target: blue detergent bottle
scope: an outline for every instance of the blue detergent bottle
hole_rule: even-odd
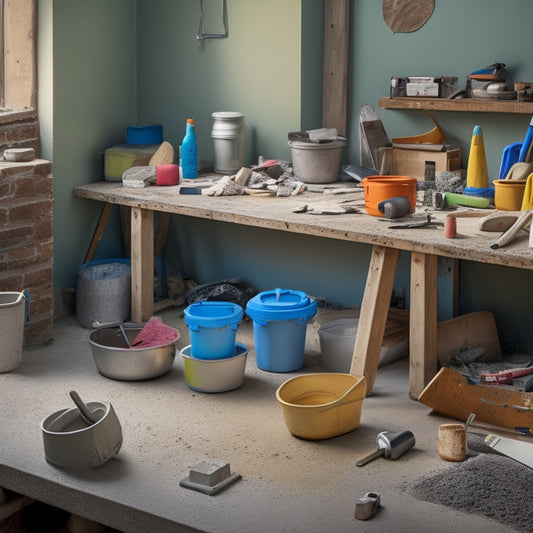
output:
[[[194,119],[187,119],[186,129],[186,133],[181,146],[181,155],[182,177],[186,179],[198,178],[198,148],[194,124]]]

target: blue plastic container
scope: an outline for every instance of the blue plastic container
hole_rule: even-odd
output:
[[[260,369],[271,372],[292,372],[300,369],[304,365],[305,338],[308,321],[317,313],[317,303],[301,291],[276,289],[260,293],[249,301],[246,307],[246,313],[253,320],[255,348],[257,365]]]
[[[141,124],[139,125],[129,125],[127,128],[127,134],[126,143],[129,145],[148,145],[161,144],[163,141],[163,126],[160,124]]]
[[[230,302],[214,301],[203,301],[191,304],[184,311],[185,321],[189,328],[191,345],[191,356],[200,359],[220,359],[234,356],[236,333],[243,314],[243,309],[238,305]]]

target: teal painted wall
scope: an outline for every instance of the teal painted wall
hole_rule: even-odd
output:
[[[165,138],[177,147],[184,137],[186,118],[194,118],[199,147],[199,160],[213,161],[213,144],[211,139],[212,113],[218,111],[238,111],[244,114],[246,127],[246,143],[245,164],[255,163],[258,156],[289,158],[286,133],[300,127],[301,61],[301,46],[300,1],[271,0],[267,2],[256,0],[229,0],[228,5],[228,19],[229,39],[204,39],[204,50],[199,51],[197,37],[200,19],[200,1],[178,2],[174,0],[138,0],[138,66],[139,121],[156,122],[164,124]],[[205,33],[223,34],[222,0],[204,0]]]
[[[350,129],[349,160],[358,162],[358,116],[362,104],[370,104],[378,108],[378,97],[388,96],[390,77],[419,76],[458,76],[457,88],[465,88],[468,74],[498,61],[507,64],[510,81],[533,81],[533,61],[523,38],[530,33],[530,21],[533,14],[533,4],[527,0],[511,0],[504,2],[497,0],[450,0],[435,3],[434,14],[417,32],[394,34],[383,20],[381,2],[370,0],[358,0],[352,3],[352,35],[350,53],[350,70],[349,109]],[[477,125],[482,127],[490,178],[497,178],[503,148],[513,142],[522,141],[531,117],[526,115],[479,113],[435,112],[434,116],[441,125],[449,142],[455,142],[462,148],[465,165],[468,157],[473,128]],[[377,110],[390,137],[412,135],[428,131],[434,127],[424,111]]]
[[[52,70],[51,82],[47,72],[40,73],[40,81],[53,84],[38,87],[47,97],[40,112],[43,131],[43,153],[53,161],[54,175],[54,275],[56,299],[60,290],[75,286],[77,270],[83,262],[102,206],[73,196],[74,186],[103,178],[104,148],[125,142],[126,125],[137,119],[136,9],[133,0],[96,0],[89,2],[82,0],[44,0],[39,7],[42,40],[47,34],[52,40],[52,58],[48,58],[39,70]],[[106,237],[99,246],[97,258],[123,255],[119,213],[115,206],[106,229]]]
[[[258,155],[288,159],[287,131],[320,127],[322,92],[323,0],[228,0],[229,39],[206,41],[203,53],[196,48],[200,13],[199,2],[170,0],[40,0],[39,7],[43,12],[40,33],[53,37],[53,52],[40,58],[54,75],[41,75],[39,80],[54,87],[44,89],[42,118],[44,152],[53,156],[55,180],[55,283],[58,290],[74,286],[76,272],[82,262],[99,214],[97,204],[73,197],[72,190],[77,184],[102,179],[104,148],[124,142],[126,125],[136,121],[163,123],[166,138],[176,147],[182,140],[186,117],[196,118],[202,160],[213,158],[210,135],[212,111],[237,110],[245,114],[247,130],[246,163],[253,163]],[[389,77],[410,75],[459,76],[458,86],[464,86],[469,72],[497,61],[507,63],[512,81],[533,81],[533,61],[525,41],[533,15],[533,4],[527,0],[481,0],[436,2],[434,14],[418,32],[394,35],[383,20],[380,1],[359,0],[351,2],[347,161],[359,164],[358,114],[362,104],[378,105],[378,97],[388,95]],[[349,305],[361,303],[370,251],[370,247],[175,216],[167,247],[168,257],[182,270],[201,283],[239,276],[259,287],[290,286]],[[533,333],[528,326],[528,285],[533,282],[533,273],[463,262],[461,266],[461,312],[487,308],[494,312],[502,333],[533,349]],[[490,176],[496,177],[503,147],[522,138],[531,117],[524,115],[435,112],[450,142],[460,144],[466,164],[473,127],[479,124],[483,129]],[[390,136],[418,134],[433,128],[423,111],[377,110]],[[95,258],[118,256],[123,253],[118,218],[115,212]],[[204,0],[207,32],[221,33],[221,0]],[[409,254],[401,254],[396,284],[407,289],[409,281]]]

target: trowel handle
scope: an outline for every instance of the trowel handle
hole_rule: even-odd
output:
[[[385,455],[385,448],[380,448],[375,451],[362,459],[356,462],[356,466],[360,467],[365,465],[374,460]]]

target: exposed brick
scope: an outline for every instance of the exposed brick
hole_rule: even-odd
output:
[[[5,134],[6,134],[5,141],[9,143],[16,141],[26,140],[31,139],[39,139],[39,128],[37,123],[33,123],[31,124],[22,124],[10,125],[6,127]]]
[[[34,235],[34,228],[29,225],[18,225],[20,226],[10,225],[11,226],[0,227],[0,246],[4,251],[16,245],[20,246],[25,244],[28,240],[28,239]]]
[[[38,241],[48,241],[52,239],[53,235],[53,227],[52,220],[48,218],[49,219],[44,219],[36,226],[34,234],[34,239]]]
[[[22,247],[14,248],[8,251],[7,256],[8,269],[12,270],[21,269],[23,270],[31,265],[33,265],[38,262],[39,256],[38,252],[34,246],[24,246]]]
[[[28,198],[35,198],[35,181],[32,175],[24,178],[14,181],[15,189],[15,194],[18,200],[23,201],[25,197]]]
[[[33,270],[30,277],[27,272],[25,275],[25,285],[30,288],[32,285],[36,285],[53,279],[53,270],[51,266],[46,265],[41,268],[37,270]]]
[[[31,177],[33,174],[33,168],[27,163],[5,163],[0,166],[0,175],[3,178],[9,178],[14,179],[26,177]]]
[[[53,241],[51,240],[47,242],[40,242],[37,246],[38,251],[41,261],[44,262],[53,261]]]
[[[30,293],[30,302],[28,308],[28,312],[29,320],[34,320],[38,318],[41,318],[47,314],[52,306],[52,297],[42,298],[36,299],[34,294]]]
[[[53,193],[53,181],[50,177],[50,175],[40,176],[36,175],[33,179],[34,194],[37,196],[43,196],[52,197]]]
[[[53,339],[52,332],[53,323],[51,318],[43,319],[26,325],[24,329],[24,343],[27,345],[36,345],[48,343]]]
[[[30,296],[29,322],[25,326],[25,344],[39,344],[48,342],[52,339],[53,317],[53,181],[51,163],[38,160],[30,162],[0,164],[0,291],[17,291],[28,289]],[[0,124],[0,152],[2,139],[10,139],[12,147],[19,143],[32,144],[39,149],[39,139],[32,139],[32,135],[38,134],[38,123],[34,120],[28,123],[20,122],[13,125]],[[15,139],[19,134],[21,138]]]
[[[47,219],[51,214],[53,207],[53,200],[48,200],[38,201],[21,205],[13,206],[10,210],[10,220],[13,222],[26,221],[30,222],[41,223],[43,219]]]
[[[41,163],[43,164],[36,165],[34,168],[34,175],[37,177],[48,178],[51,182],[53,178],[52,173],[52,164],[50,163]]]
[[[22,286],[23,286],[24,276],[22,272],[16,272],[14,273],[8,273],[4,275],[0,272],[0,291],[7,292],[20,291]]]

